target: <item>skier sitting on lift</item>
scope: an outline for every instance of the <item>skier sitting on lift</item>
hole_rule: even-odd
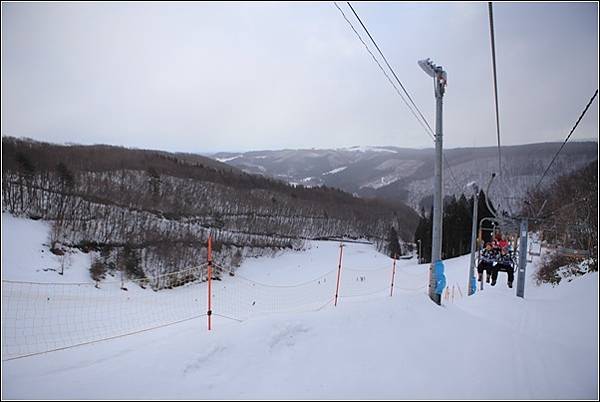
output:
[[[503,235],[499,232],[498,232],[495,237],[493,241],[493,248],[496,248],[499,253],[502,249],[503,249],[507,248],[509,244],[504,235]]]
[[[514,277],[514,273],[513,262],[512,257],[508,250],[508,247],[502,248],[498,257],[497,258],[497,263],[493,271],[492,276],[492,281],[490,285],[495,286],[499,270],[506,271],[508,275],[508,280],[507,284],[509,288],[512,288]]]
[[[488,242],[485,246],[484,250],[482,251],[479,259],[479,263],[477,267],[478,275],[478,281],[481,283],[484,269],[486,272],[486,282],[490,282],[490,277],[493,277],[495,269],[494,267],[494,263],[497,259],[497,253],[492,246],[492,244]],[[496,274],[497,277],[497,271]]]

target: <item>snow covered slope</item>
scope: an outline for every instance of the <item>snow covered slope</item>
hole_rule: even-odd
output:
[[[178,399],[262,399],[266,398],[337,399],[525,399],[538,398],[561,399],[593,399],[598,397],[598,275],[589,274],[554,288],[547,286],[537,287],[528,279],[524,299],[516,298],[514,289],[507,289],[505,274],[501,273],[496,287],[488,287],[469,298],[459,296],[467,280],[468,256],[445,261],[448,286],[455,287],[454,299],[445,300],[442,307],[435,306],[426,296],[427,266],[417,265],[415,259],[398,261],[393,298],[389,295],[392,261],[368,245],[347,243],[344,251],[341,289],[337,307],[329,304],[317,311],[280,312],[276,314],[256,314],[241,323],[214,315],[212,332],[207,331],[205,317],[138,334],[30,357],[2,362],[2,398],[63,399]],[[327,282],[305,288],[333,295],[334,287],[327,275],[338,267],[339,245],[333,242],[315,242],[309,251],[284,253],[276,257],[247,260],[238,272],[240,277],[225,277],[215,290],[215,294],[242,279],[273,286],[266,288],[292,294],[287,285],[305,286],[327,277]],[[41,236],[23,236],[20,244],[8,249],[6,240],[20,224],[24,233],[40,222],[3,220],[3,278],[27,251],[36,252]],[[374,294],[351,297],[373,279],[386,286]],[[205,297],[205,283],[168,291],[177,297],[186,297],[191,288]],[[40,281],[48,281],[47,275],[59,276],[54,272],[34,271]],[[198,309],[207,308],[203,298]],[[71,267],[74,272],[84,268]]]
[[[66,282],[90,282],[89,268],[91,263],[91,255],[78,252],[67,253],[63,256],[58,256],[51,253],[48,245],[50,226],[49,222],[17,218],[7,213],[2,213],[2,278],[17,281]]]

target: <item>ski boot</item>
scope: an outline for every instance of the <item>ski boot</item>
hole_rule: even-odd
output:
[[[508,287],[511,288],[513,287],[513,282],[511,281],[508,282]]]

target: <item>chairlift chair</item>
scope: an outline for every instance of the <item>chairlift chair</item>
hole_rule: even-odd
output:
[[[514,233],[519,234],[519,227],[511,221],[487,217],[481,219],[480,224],[479,238],[478,241],[479,245],[477,255],[477,259],[479,262],[480,255],[484,248],[485,244],[483,240],[483,231],[491,232],[492,238],[498,231],[502,233]],[[518,264],[518,247],[516,247],[517,241],[517,236],[508,236],[513,241],[509,240],[509,247],[508,252],[510,264],[506,266],[500,258],[493,264],[500,272],[507,272],[511,269],[514,273]],[[483,226],[484,221],[489,221],[493,224],[491,228],[487,228]]]

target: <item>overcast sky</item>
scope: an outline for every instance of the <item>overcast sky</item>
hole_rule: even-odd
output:
[[[334,148],[358,145],[388,145],[423,148],[433,144],[332,3],[167,3],[2,3],[2,134],[54,142],[101,143],[176,151],[204,152],[291,148]],[[494,3],[494,14],[502,143],[506,145],[563,140],[598,86],[598,4],[594,3]],[[489,25],[487,3],[352,3],[418,106],[433,126],[435,106],[432,82],[417,66],[417,60],[429,57],[448,71],[448,86],[444,101],[444,148],[496,145]],[[598,138],[598,103],[597,99],[572,138]],[[360,26],[345,3],[338,3],[358,30]]]

